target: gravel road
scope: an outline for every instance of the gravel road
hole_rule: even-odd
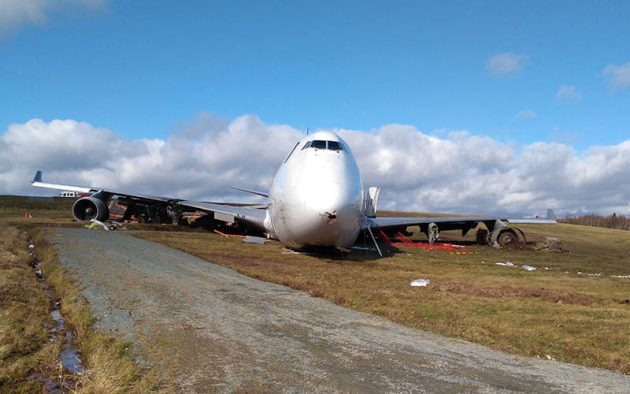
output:
[[[347,309],[286,287],[255,280],[179,251],[133,237],[125,233],[77,229],[50,229],[47,237],[57,246],[62,263],[73,270],[85,287],[83,292],[98,320],[97,327],[135,343],[146,363],[161,373],[182,392],[314,392],[319,393],[342,392],[380,393],[429,392],[630,392],[630,376],[551,361],[514,356],[470,343],[410,329],[381,318]]]

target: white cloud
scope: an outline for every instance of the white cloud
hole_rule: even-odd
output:
[[[515,118],[518,120],[525,120],[534,119],[538,116],[536,112],[532,110],[528,109],[523,109],[516,114]]]
[[[581,99],[581,94],[575,86],[569,85],[561,85],[556,93],[555,97],[557,101],[577,101]]]
[[[616,65],[609,65],[605,68],[603,72],[604,76],[609,77],[609,84],[610,88],[614,91],[630,89],[630,62],[628,62],[620,66]]]
[[[60,11],[70,11],[78,9],[82,10],[99,8],[104,4],[106,0],[0,0],[0,34],[9,32],[17,29],[25,25],[38,25],[44,23],[50,13]]]
[[[526,55],[507,52],[494,55],[489,58],[486,63],[486,67],[487,71],[496,76],[502,77],[515,74],[521,71],[529,61],[529,56]]]
[[[463,131],[454,131],[443,137],[426,134],[409,125],[390,124],[373,131],[335,130],[349,143],[361,167],[365,184],[382,186],[381,208],[404,210],[471,213],[543,213],[550,207],[559,213],[580,211],[630,213],[630,140],[617,145],[594,147],[580,154],[567,144],[541,142],[520,147]],[[256,117],[247,115],[230,121],[224,121],[203,113],[198,119],[181,126],[167,139],[129,140],[108,130],[72,120],[45,121],[34,119],[22,124],[13,124],[0,134],[0,194],[42,194],[43,190],[31,188],[30,181],[36,169],[44,169],[44,180],[192,199],[246,201],[249,197],[225,187],[231,185],[262,190],[268,189],[277,168],[293,145],[305,133],[289,126],[266,124]]]

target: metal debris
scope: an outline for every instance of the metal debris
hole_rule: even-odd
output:
[[[259,244],[263,244],[268,240],[266,239],[261,237],[251,236],[248,235],[243,238],[243,241],[247,243]]]
[[[100,221],[95,219],[91,219],[89,223],[84,226],[85,228],[94,229],[98,228],[99,226],[103,228],[104,230],[109,231],[115,229],[115,227],[111,226],[111,227]]]

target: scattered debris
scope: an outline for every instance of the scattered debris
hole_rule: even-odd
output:
[[[611,275],[611,278],[628,279],[630,279],[630,275]]]
[[[516,267],[516,265],[511,262],[507,261],[509,262],[500,262],[496,263],[496,265],[510,267]]]
[[[243,241],[247,243],[259,244],[263,244],[268,240],[266,239],[261,237],[251,236],[245,236],[243,239]]]
[[[522,265],[521,268],[527,271],[535,271],[536,269],[536,267],[528,265]]]
[[[93,219],[83,227],[90,229],[95,229],[99,227],[99,226],[105,230],[107,231],[114,230],[115,230],[115,226],[109,226],[99,220]]]
[[[562,248],[562,243],[561,239],[557,238],[549,237],[542,237],[535,240],[534,250],[540,251],[557,252],[555,253],[567,251]]]
[[[601,273],[587,273],[579,271],[577,273],[578,275],[582,275],[590,277],[600,277],[601,275]]]
[[[379,230],[378,236],[387,244],[392,247],[399,248],[411,248],[427,250],[434,250],[447,251],[451,252],[455,251],[459,254],[463,254],[474,253],[467,250],[465,246],[448,243],[436,243],[432,244],[423,242],[417,242],[412,240],[401,232],[396,233],[391,239],[383,230]]]
[[[282,254],[292,254],[296,255],[301,254],[303,253],[290,249],[286,248],[282,248]]]
[[[413,287],[424,287],[428,286],[431,282],[429,279],[417,279],[413,281],[409,284]]]
[[[215,230],[212,231],[217,234],[227,238],[230,237],[243,238],[243,236],[238,234],[227,234],[215,229]]]

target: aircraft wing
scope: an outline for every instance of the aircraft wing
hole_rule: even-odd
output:
[[[153,196],[94,187],[77,186],[43,182],[41,171],[37,171],[32,182],[32,186],[59,190],[72,191],[89,194],[94,197],[102,198],[106,200],[115,195],[121,197],[140,203],[146,203],[157,206],[164,207],[169,207],[169,209],[182,210],[191,209],[198,210],[214,214],[214,218],[221,221],[229,223],[240,222],[264,230],[264,221],[266,214],[266,205],[256,204],[248,204],[209,202],[188,201],[169,197]],[[264,193],[256,193],[261,195]]]
[[[187,201],[179,201],[178,204],[184,207],[193,208],[197,210],[214,213],[215,219],[230,223],[231,222],[238,221],[258,228],[264,231],[264,221],[266,214],[266,210],[263,209],[245,206],[236,206],[218,203]]]
[[[478,223],[484,223],[491,232],[497,223],[503,223],[497,226],[504,227],[503,222],[518,224],[554,224],[557,222],[553,219],[521,218],[503,218],[496,216],[470,216],[466,217],[448,216],[442,217],[380,217],[368,218],[363,224],[363,229],[371,228],[372,229],[404,229],[411,226],[420,226],[421,229],[429,224],[434,223],[439,227],[440,231],[449,230],[461,230],[465,233],[469,230],[477,226]]]
[[[380,217],[368,218],[363,225],[364,229],[368,227],[375,229],[403,229],[410,226],[418,226],[427,225],[433,223],[437,224],[441,230],[450,230],[457,229],[472,228],[481,222],[488,222],[493,223],[500,218],[494,217],[448,217]]]
[[[65,185],[59,184],[42,182],[42,171],[37,171],[32,181],[32,186],[36,187],[76,192],[81,193],[92,194],[100,192],[105,194],[122,196],[140,200],[146,200],[160,202],[169,202],[175,199],[168,197],[152,196],[140,194],[130,193],[95,187],[89,186],[90,187],[82,186]]]

